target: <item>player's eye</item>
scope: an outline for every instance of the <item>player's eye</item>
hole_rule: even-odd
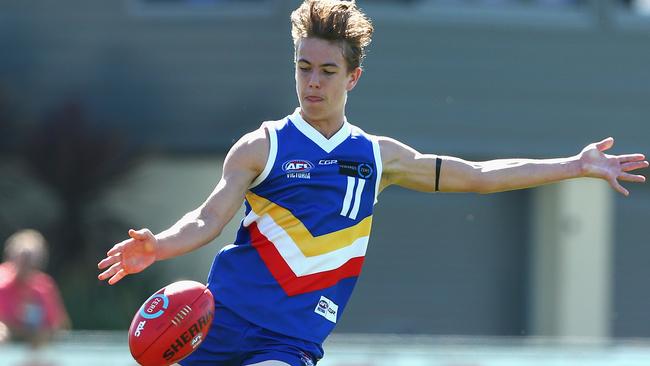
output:
[[[327,75],[332,75],[336,73],[335,71],[324,70],[324,73]]]

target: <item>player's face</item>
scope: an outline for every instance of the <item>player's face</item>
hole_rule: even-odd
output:
[[[332,121],[337,123],[342,121],[348,91],[352,90],[356,84],[361,74],[360,67],[348,72],[341,47],[336,43],[317,38],[303,38],[298,42],[296,50],[296,63],[295,76],[297,93],[303,116],[308,121]]]

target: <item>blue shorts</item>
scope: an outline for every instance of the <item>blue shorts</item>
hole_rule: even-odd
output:
[[[292,366],[314,366],[323,355],[323,350],[320,344],[302,340],[277,333],[253,324],[242,318],[221,304],[216,302],[214,319],[206,338],[196,350],[186,358],[179,362],[182,366],[242,366],[254,364],[259,362],[272,360],[284,362]]]

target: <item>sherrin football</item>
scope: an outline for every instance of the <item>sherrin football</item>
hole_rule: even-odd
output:
[[[130,326],[128,340],[131,353],[134,358],[141,366],[165,366],[170,365],[184,358],[197,348],[206,337],[213,319],[214,309],[214,301],[212,293],[203,284],[193,281],[178,281],[164,287],[147,299],[135,315]]]

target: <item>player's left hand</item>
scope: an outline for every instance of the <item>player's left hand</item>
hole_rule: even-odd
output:
[[[581,170],[582,176],[598,178],[606,180],[612,188],[626,196],[629,196],[629,191],[620,184],[618,180],[630,182],[645,182],[646,178],[642,175],[631,174],[627,172],[639,169],[647,168],[650,165],[643,154],[610,155],[603,153],[614,145],[614,140],[611,136],[599,142],[590,144],[584,148],[578,156],[581,164]]]

